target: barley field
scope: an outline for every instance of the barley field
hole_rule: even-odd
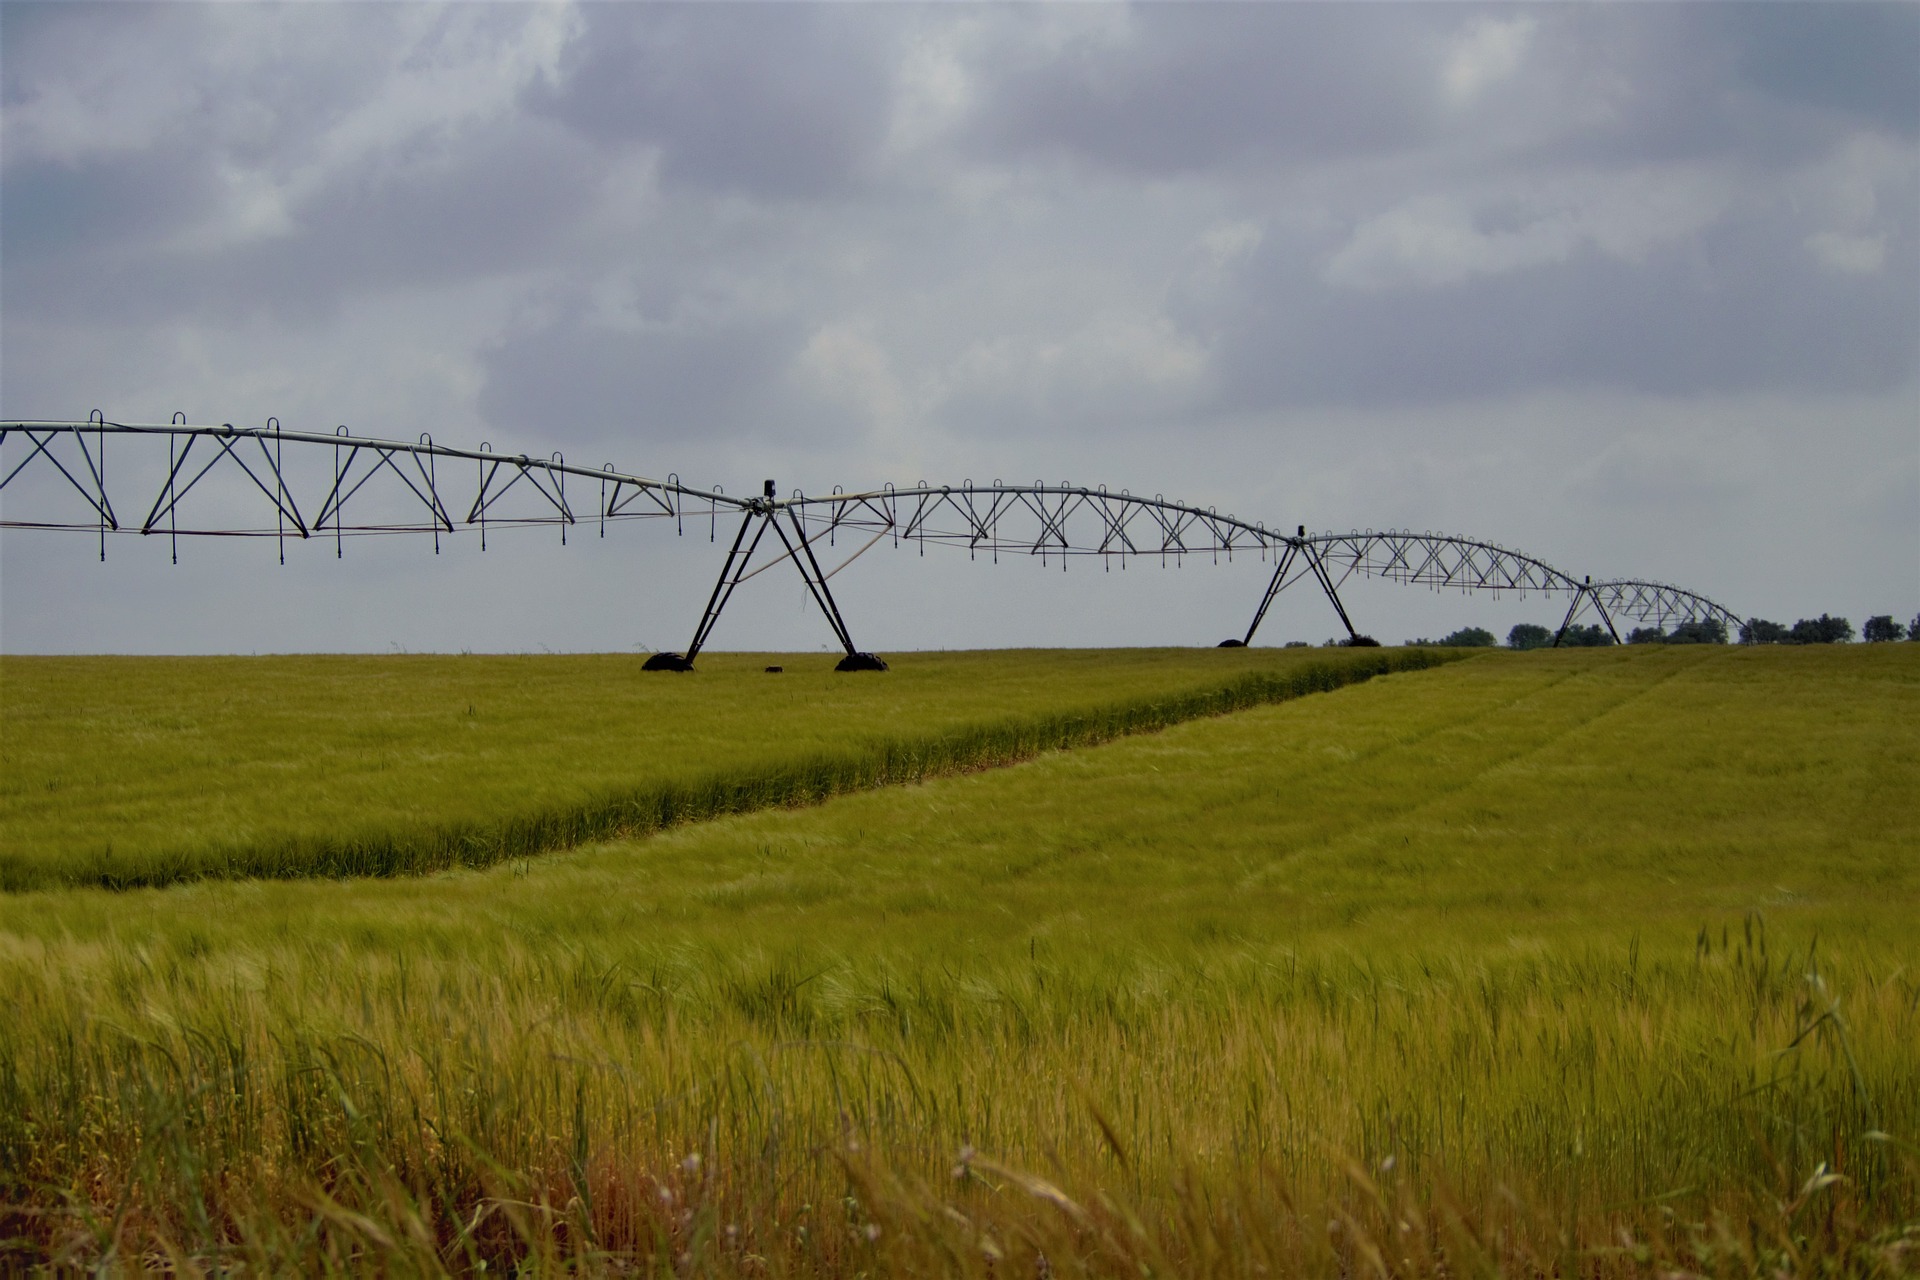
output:
[[[1920,644],[1782,650],[1701,647],[1500,653],[1351,681],[1305,674],[1351,655],[1261,655],[1259,697],[1216,655],[1049,655],[1022,695],[981,693],[983,654],[903,659],[897,685],[788,684],[812,759],[836,748],[843,699],[873,698],[859,732],[923,742],[968,724],[1046,724],[997,754],[948,752],[921,773],[876,771],[597,836],[343,878],[196,873],[166,887],[106,889],[44,879],[0,896],[0,1257],[19,1267],[329,1273],[1060,1276],[1914,1275],[1920,1251]],[[40,680],[35,749],[14,743],[15,659],[1,667],[12,761],[101,757],[91,724],[114,713],[113,681],[73,671]],[[732,677],[673,686],[696,743],[743,731],[769,678],[744,662]],[[117,784],[179,814],[178,849],[224,839],[211,763],[198,774]],[[520,812],[552,802],[570,755],[565,736],[528,708],[523,721],[551,789],[520,792]],[[672,758],[665,738],[614,765],[582,760],[596,787],[641,790]],[[278,808],[342,821],[322,775],[286,771]],[[99,820],[69,801],[74,843],[43,836],[48,866],[86,857]],[[206,728],[208,761],[255,717],[235,704]],[[24,804],[6,817],[57,836],[60,810]],[[460,816],[449,784],[431,819]],[[309,736],[342,742],[352,717]]]
[[[640,659],[626,655],[213,658],[5,658],[0,675],[0,891],[80,883],[122,888],[209,878],[400,874],[475,865],[726,812],[821,798],[841,791],[988,764],[1282,698],[1436,660],[1419,654],[1253,650],[1117,650],[912,655],[884,680],[845,679],[821,655],[706,655],[698,673],[675,678],[641,673]]]

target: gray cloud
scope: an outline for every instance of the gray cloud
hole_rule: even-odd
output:
[[[1920,591],[1912,495],[1920,448],[1920,13],[1909,4],[1668,6],[1191,5],[1091,6],[264,6],[0,5],[0,393],[6,411],[158,417],[181,405],[217,420],[283,419],[598,458],[734,487],[771,473],[805,485],[1041,474],[1186,494],[1277,523],[1449,524],[1517,543],[1568,537],[1564,558],[1602,572],[1639,571],[1680,543],[1702,549],[1674,572],[1718,574],[1762,600],[1772,580],[1744,557],[1781,501],[1908,522],[1908,538],[1870,537],[1864,516],[1810,520],[1807,559]],[[58,578],[22,571],[10,537],[4,646],[60,644]],[[1748,437],[1729,422],[1785,423]]]
[[[1202,317],[1221,334],[1217,348],[1229,405],[1242,410],[1287,403],[1415,403],[1564,387],[1594,387],[1683,395],[1763,389],[1891,391],[1911,382],[1920,368],[1920,297],[1910,285],[1920,272],[1909,237],[1871,280],[1860,281],[1822,267],[1793,228],[1765,218],[1751,224],[1723,225],[1630,263],[1578,244],[1557,260],[1437,285],[1377,290],[1328,290],[1321,276],[1324,255],[1277,252],[1252,263],[1234,290],[1234,321],[1223,326],[1216,311]]]
[[[4,198],[0,200],[0,229],[10,266],[17,270],[52,259],[68,270],[77,258],[110,247],[117,255],[146,248],[212,214],[218,204],[208,157],[150,152],[130,156],[92,157],[70,162],[37,157],[7,166]]]
[[[583,10],[583,32],[571,45],[557,84],[531,87],[528,104],[602,145],[657,148],[663,179],[672,184],[761,198],[816,197],[843,190],[860,179],[885,131],[890,75],[877,35],[897,24],[889,14],[826,5],[712,6],[595,5]]]
[[[991,84],[989,99],[971,126],[973,144],[989,154],[1047,155],[1058,151],[1143,174],[1178,175],[1235,163],[1361,158],[1415,146],[1432,138],[1438,85],[1420,72],[1445,16],[1397,6],[1233,5],[1204,8],[1147,5],[1132,9],[1118,32],[1096,15],[1089,30],[1056,49],[1010,51],[1007,72]]]
[[[301,231],[291,244],[264,246],[258,254],[315,276],[394,287],[517,271],[549,263],[581,206],[596,196],[592,158],[554,131],[516,120],[439,154],[393,157],[386,163],[322,188],[290,209]],[[235,273],[239,282],[258,273],[261,263]]]
[[[133,316],[157,323],[185,319],[217,324],[225,317],[262,317],[303,327],[337,320],[344,300],[358,294],[463,283],[545,265],[595,186],[593,166],[570,139],[530,123],[493,130],[450,152],[368,165],[283,202],[284,227],[233,242],[193,236],[197,221],[220,211],[209,197],[211,158],[167,153],[137,162],[93,163],[74,171],[48,161],[30,164],[23,188],[8,178],[8,235],[21,223],[22,255],[10,263],[12,293],[41,317]]]
[[[1910,138],[1920,134],[1920,10],[1910,4],[1892,3],[1838,7],[1800,4],[1743,6],[1732,11],[1702,9],[1686,15],[1732,45],[1741,75],[1760,92],[1785,100],[1854,116],[1876,127]]]
[[[634,448],[696,441],[716,432],[728,437],[777,435],[794,428],[795,408],[781,378],[805,341],[793,323],[770,320],[708,329],[686,328],[614,329],[571,313],[533,330],[510,336],[482,357],[486,380],[477,404],[482,417],[497,427],[554,436],[558,441],[619,439]]]

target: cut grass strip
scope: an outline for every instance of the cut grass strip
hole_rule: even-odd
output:
[[[1012,763],[1049,751],[1091,745],[1176,724],[1338,688],[1392,672],[1424,669],[1467,656],[1455,650],[1411,649],[1340,653],[1270,670],[1244,672],[1209,686],[1121,698],[1096,706],[1017,715],[919,733],[855,737],[844,747],[707,769],[688,778],[651,779],[626,787],[603,788],[578,799],[530,805],[521,811],[483,820],[462,819],[385,823],[354,831],[311,830],[234,843],[187,843],[116,857],[110,848],[55,860],[9,852],[0,856],[0,891],[90,886],[117,889],[163,886],[197,879],[382,877],[479,867],[603,839],[645,835],[668,826],[761,809],[817,803],[834,795]]]

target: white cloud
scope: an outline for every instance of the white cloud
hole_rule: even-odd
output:
[[[1470,104],[1492,85],[1508,78],[1518,69],[1532,40],[1537,24],[1534,18],[1525,16],[1506,20],[1483,18],[1476,21],[1450,42],[1442,67],[1441,82],[1445,98],[1456,106]]]
[[[1849,275],[1867,275],[1879,272],[1885,264],[1887,244],[1885,235],[1850,235],[1829,230],[1809,235],[1804,243],[1813,256],[1829,269]]]
[[[1472,208],[1446,196],[1418,199],[1369,220],[1358,227],[1349,242],[1329,260],[1324,276],[1331,284],[1360,289],[1380,289],[1409,284],[1442,285],[1457,283],[1476,275],[1493,274],[1565,259],[1579,238],[1576,223],[1565,215],[1539,218],[1517,229],[1488,231],[1477,226]]]
[[[1910,191],[1920,171],[1913,149],[1876,134],[1857,134],[1844,139],[1825,159],[1807,167],[1800,177],[1799,202],[1827,226],[1840,230],[1861,231],[1871,226],[1881,213],[1882,192]]]
[[[974,105],[975,89],[970,66],[984,26],[979,21],[965,21],[925,30],[907,43],[894,78],[893,116],[888,137],[889,148],[899,155],[919,150],[948,133]]]
[[[202,253],[296,232],[299,206],[320,192],[389,169],[423,170],[443,160],[463,132],[495,125],[516,114],[527,87],[555,75],[567,43],[579,30],[578,14],[569,6],[549,4],[518,10],[495,6],[454,7],[405,6],[381,12],[380,40],[355,48],[356,23],[336,19],[325,7],[275,11],[218,7],[205,11],[181,55],[189,64],[168,77],[154,74],[155,52],[137,40],[104,41],[81,79],[29,78],[23,102],[7,109],[9,159],[38,156],[70,162],[186,141],[206,150],[218,187],[207,217],[173,237],[166,248]],[[338,82],[319,108],[312,98],[321,79]]]
[[[390,70],[377,93],[363,100],[325,131],[318,160],[333,169],[408,140],[499,117],[515,108],[528,85],[553,78],[567,43],[579,31],[578,15],[569,8],[549,4],[524,11],[522,23],[503,27],[495,9],[421,10],[390,51]]]
[[[1820,162],[1807,167],[1799,177],[1796,202],[1819,228],[1804,239],[1804,246],[1826,269],[1848,275],[1875,275],[1885,267],[1888,248],[1886,207],[1899,207],[1901,191],[1911,192],[1920,169],[1913,151],[1876,134],[1851,137]]]
[[[1266,233],[1260,223],[1252,220],[1241,220],[1236,222],[1218,224],[1208,229],[1200,239],[1200,247],[1208,263],[1216,269],[1223,268],[1235,261],[1243,258],[1259,247]]]
[[[909,412],[909,398],[892,371],[887,353],[863,328],[848,323],[832,323],[815,332],[800,355],[798,373],[833,400],[853,409],[870,429],[897,430]]]
[[[148,147],[196,110],[206,94],[206,55],[198,47],[202,31],[192,30],[194,48],[183,67],[166,56],[158,32],[136,31],[130,40],[124,30],[101,22],[100,10],[83,21],[49,34],[35,51],[43,62],[21,64],[15,51],[6,64],[9,83],[4,115],[5,138],[9,164],[38,158],[72,164],[102,154],[131,153]]]
[[[1211,364],[1206,350],[1157,313],[1107,312],[1064,334],[1005,335],[971,344],[954,359],[940,379],[942,404],[975,418],[984,410],[1019,422],[1132,420],[1187,405],[1206,387]]]
[[[1638,263],[1657,248],[1695,234],[1721,217],[1733,197],[1729,182],[1720,175],[1690,168],[1642,169],[1622,174],[1578,173],[1541,181],[1524,178],[1462,195],[1418,197],[1362,222],[1325,264],[1324,279],[1337,286],[1366,290],[1455,284],[1477,276],[1494,275],[1565,261],[1587,246],[1619,260]]]

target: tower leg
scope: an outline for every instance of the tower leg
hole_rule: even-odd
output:
[[[704,645],[733,591],[738,586],[743,570],[763,537],[770,514],[757,510],[749,510],[744,516],[690,644],[685,654],[662,652],[651,655],[643,665],[643,671],[692,671],[695,657]],[[757,518],[763,523],[742,555],[741,548],[749,528]]]
[[[745,517],[709,602],[685,657],[690,663],[705,644],[732,594],[742,580],[745,569],[771,521],[770,514],[754,511]],[[757,517],[761,522],[743,553],[739,549],[748,527]]]
[[[875,654],[858,651],[851,639],[850,632],[827,585],[826,575],[822,570],[797,515],[789,508],[788,515],[794,531],[795,541],[791,543],[775,521],[775,532],[787,547],[789,556],[795,564],[815,601],[821,608],[846,654],[836,665],[836,671],[887,671],[887,663]]]
[[[785,558],[792,560],[815,603],[820,607],[845,653],[836,670],[887,670],[887,664],[875,655],[856,651],[845,622],[797,516],[788,511],[795,535],[791,540],[779,520],[776,509],[771,504],[755,506],[744,515],[689,646],[684,654],[662,652],[650,656],[642,668],[651,671],[691,671],[697,654],[701,651],[736,588],[751,574],[745,572],[766,532],[771,529],[785,549]],[[746,534],[759,521],[750,540]]]
[[[1306,552],[1312,569],[1334,607],[1343,625],[1348,631],[1350,640],[1357,639],[1358,635],[1338,595],[1334,584],[1319,556],[1311,547],[1307,547]]]
[[[1588,597],[1589,593],[1586,587],[1582,586],[1574,595],[1568,611],[1556,633],[1551,647],[1558,648]]]
[[[1623,643],[1615,625],[1589,584],[1583,584],[1575,593],[1567,614],[1555,636],[1552,647],[1560,647],[1565,636],[1584,605],[1590,603],[1613,639],[1615,644]]]
[[[1610,616],[1593,592],[1589,591],[1589,596],[1598,615],[1606,626],[1616,645],[1624,643],[1621,638]]]
[[[843,650],[850,655],[855,652],[847,627],[825,583],[824,577],[797,517],[789,510],[789,517],[794,526],[795,540],[789,540],[784,530],[780,528],[777,518],[772,521],[775,532],[795,566],[815,603],[821,609]]]
[[[1289,541],[1278,562],[1244,637],[1238,641],[1228,640],[1219,647],[1245,647],[1250,646],[1256,632],[1271,604],[1288,583],[1286,576],[1298,553],[1298,545]]]

